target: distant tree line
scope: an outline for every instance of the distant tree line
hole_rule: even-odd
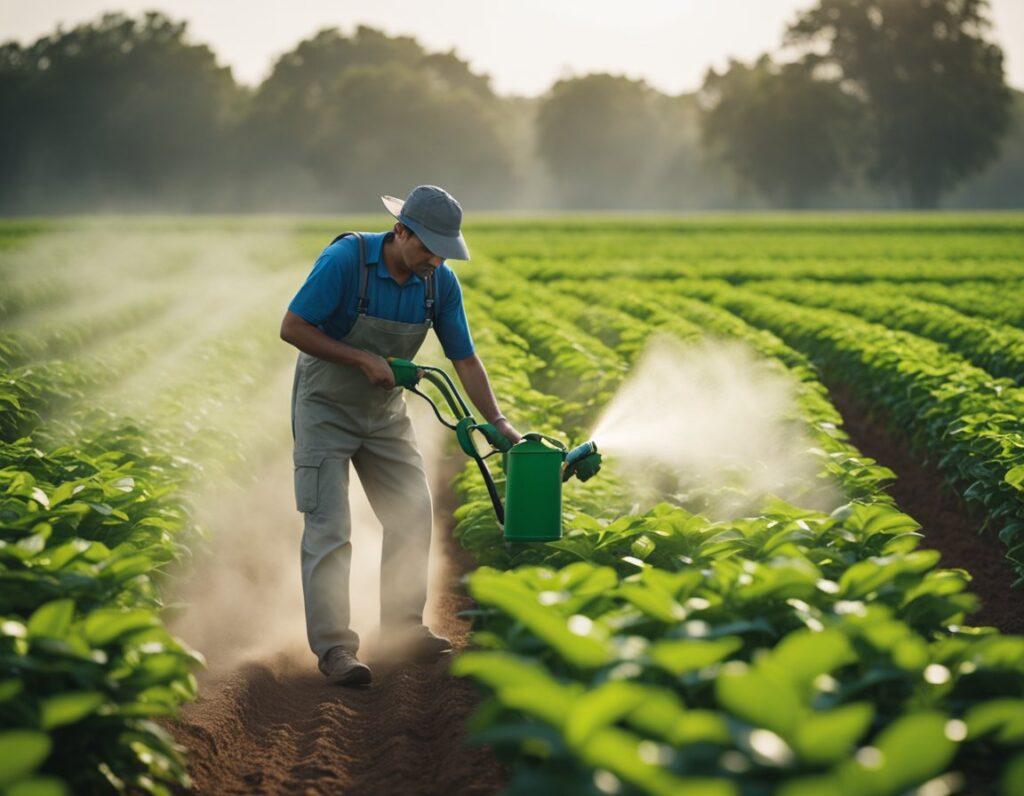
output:
[[[326,28],[279,58],[267,80],[254,89],[239,85],[208,47],[189,41],[186,23],[153,12],[137,18],[115,13],[25,45],[10,41],[0,47],[0,213],[30,213],[113,210],[240,211],[355,211],[374,208],[380,192],[401,194],[417,183],[442,183],[471,208],[716,209],[735,207],[851,207],[1023,206],[1024,193],[1024,96],[1005,85],[1002,52],[989,40],[985,0],[821,0],[791,25],[783,43],[787,60],[767,54],[750,65],[734,61],[720,74],[710,69],[699,93],[669,97],[642,82],[602,73],[563,79],[540,98],[503,97],[453,53],[429,53],[415,40],[359,26],[351,35]]]

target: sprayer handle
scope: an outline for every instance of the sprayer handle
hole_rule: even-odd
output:
[[[473,427],[480,431],[492,446],[500,452],[506,452],[511,449],[512,443],[505,435],[500,432],[494,424],[488,423],[482,423]]]
[[[412,361],[395,357],[388,357],[387,360],[392,370],[395,380],[396,386],[410,388],[415,386],[419,382],[421,375],[420,367]]]

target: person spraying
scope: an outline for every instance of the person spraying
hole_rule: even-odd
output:
[[[461,231],[462,208],[450,194],[436,186],[420,185],[403,201],[387,195],[381,198],[396,222],[388,233],[342,233],[324,249],[287,310],[281,326],[281,338],[299,349],[291,405],[296,506],[304,515],[301,562],[307,636],[320,670],[333,685],[368,685],[373,677],[368,666],[357,658],[359,639],[350,626],[349,584],[351,523],[348,499],[349,465],[354,466],[382,529],[381,594],[381,639],[403,645],[412,659],[434,659],[452,650],[450,641],[431,632],[423,623],[432,514],[427,478],[400,387],[396,385],[388,357],[412,360],[433,328],[464,389],[482,417],[512,444],[522,437],[501,413],[483,363],[475,352],[457,276],[445,261],[471,259]]]

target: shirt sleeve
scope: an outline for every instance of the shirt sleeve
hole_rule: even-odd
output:
[[[287,308],[308,322],[320,327],[333,314],[346,298],[347,273],[351,271],[353,262],[358,261],[357,246],[348,245],[349,237],[329,246],[323,251],[316,261],[311,272]]]
[[[451,360],[463,359],[473,355],[475,351],[464,307],[461,286],[454,272],[449,269],[450,280],[446,280],[447,284],[442,288],[439,279],[439,307],[435,317],[435,331],[447,358]]]

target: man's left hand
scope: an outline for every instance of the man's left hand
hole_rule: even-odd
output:
[[[498,431],[504,435],[512,444],[515,444],[521,440],[522,436],[512,425],[506,418],[499,418],[494,424]]]

